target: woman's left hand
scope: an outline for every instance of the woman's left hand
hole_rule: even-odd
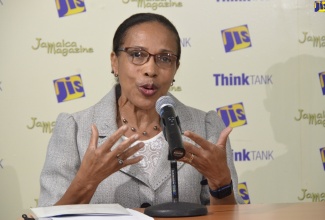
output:
[[[231,176],[229,168],[227,164],[226,144],[228,136],[232,130],[232,127],[227,127],[222,131],[216,144],[211,143],[200,136],[194,133],[189,131],[185,131],[184,135],[194,141],[198,146],[198,147],[188,142],[184,142],[184,147],[187,153],[183,158],[179,160],[192,165],[194,167],[203,175],[207,178],[210,189],[214,190],[225,185],[228,185],[231,181]]]

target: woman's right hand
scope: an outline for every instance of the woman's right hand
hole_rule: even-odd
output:
[[[77,173],[71,184],[61,199],[55,205],[76,204],[89,203],[99,184],[106,178],[115,172],[126,166],[137,163],[144,157],[140,156],[130,157],[144,146],[143,142],[140,142],[135,145],[130,147],[139,138],[138,133],[120,143],[114,150],[111,150],[114,145],[121,137],[125,133],[128,128],[127,126],[122,126],[99,147],[97,146],[98,140],[98,131],[96,126],[92,124],[92,132],[90,142]]]
[[[139,136],[140,135],[136,134],[125,140],[118,146],[112,151],[111,149],[116,142],[118,141],[128,128],[127,126],[122,126],[110,137],[99,147],[97,146],[98,140],[98,131],[96,126],[92,124],[92,133],[89,145],[87,150],[82,161],[81,166],[77,174],[77,178],[85,182],[96,185],[115,172],[126,166],[139,162],[142,158],[142,156],[133,157],[129,159],[128,158],[141,149],[145,145],[141,142],[140,142],[134,146],[130,147],[134,142],[138,140]],[[119,163],[119,159],[123,161],[123,165]]]

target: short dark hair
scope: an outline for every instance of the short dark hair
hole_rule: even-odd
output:
[[[122,22],[117,29],[114,36],[113,41],[113,51],[117,54],[118,54],[118,50],[123,43],[128,30],[132,27],[136,25],[148,22],[158,22],[163,25],[168,29],[175,34],[177,46],[177,58],[178,56],[177,62],[178,64],[181,54],[180,38],[177,30],[173,24],[165,17],[161,15],[152,13],[138,13],[131,16]]]

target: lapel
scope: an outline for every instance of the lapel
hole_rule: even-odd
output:
[[[94,106],[93,123],[97,126],[99,134],[99,141],[103,142],[103,138],[105,140],[110,136],[117,130],[116,115],[116,98],[115,85],[108,94]]]
[[[98,128],[99,136],[98,146],[99,146],[118,129],[116,121],[117,110],[116,101],[116,90],[115,85],[108,94],[99,102],[94,106],[94,110],[93,121]],[[128,166],[121,169],[120,171],[132,177],[137,179],[145,184],[155,190],[161,186],[166,180],[170,181],[171,172],[170,167],[170,162],[168,159],[168,148],[162,150],[162,154],[157,167],[153,172],[150,179],[146,176],[144,172],[137,166]],[[176,104],[175,111],[179,117],[182,131],[189,130],[193,131],[194,127],[192,123],[193,121],[190,113],[187,107],[176,99],[174,96],[168,93],[174,100]],[[178,170],[185,164],[183,162],[177,162]],[[121,139],[111,148],[114,150],[122,140]],[[190,141],[189,139],[183,136],[183,140]]]
[[[116,86],[114,86],[108,94],[94,106],[93,122],[97,127],[99,133],[98,146],[99,146],[105,141],[118,129],[116,121],[117,110],[116,99]],[[142,171],[136,166],[128,166],[121,169],[120,171],[139,180],[149,186],[149,181]],[[122,141],[120,138],[112,148],[113,151]]]

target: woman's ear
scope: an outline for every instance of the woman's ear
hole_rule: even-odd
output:
[[[115,52],[111,52],[110,58],[111,62],[112,73],[117,73],[118,71],[118,67],[117,69],[118,65],[118,60],[116,55]]]

